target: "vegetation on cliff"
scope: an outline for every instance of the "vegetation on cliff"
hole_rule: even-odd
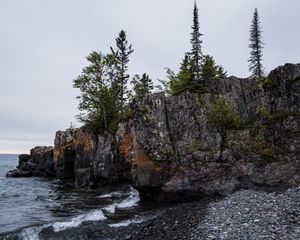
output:
[[[129,102],[136,96],[142,96],[151,92],[154,88],[152,79],[145,72],[141,77],[137,74],[130,80],[131,87],[128,83],[130,76],[128,72],[129,57],[134,51],[131,44],[128,43],[126,32],[122,30],[116,39],[116,49],[110,48],[110,53],[106,54],[99,52],[92,52],[87,58],[89,65],[83,71],[74,81],[74,87],[79,89],[81,93],[78,97],[80,113],[78,119],[97,132],[107,130],[114,133],[118,124],[122,119],[130,117],[130,113]],[[156,86],[158,90],[164,90],[167,95],[178,95],[185,91],[200,94],[217,91],[213,88],[211,82],[221,80],[227,78],[227,73],[221,65],[218,65],[211,55],[204,55],[202,51],[202,43],[200,29],[198,8],[195,2],[193,12],[193,22],[190,42],[191,44],[191,50],[185,54],[179,69],[177,73],[167,67],[167,80],[160,80],[161,86]],[[261,29],[257,11],[255,8],[254,16],[250,33],[250,40],[251,56],[249,60],[250,64],[250,70],[254,76],[260,78],[264,88],[270,85],[269,79],[263,77]]]

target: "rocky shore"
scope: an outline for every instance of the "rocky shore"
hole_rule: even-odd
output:
[[[267,193],[262,191],[248,190],[239,191],[230,196],[225,198],[179,205],[177,207],[166,210],[158,217],[139,225],[135,225],[117,230],[115,239],[124,239],[124,236],[128,236],[128,239],[163,239],[187,239],[194,240],[205,239],[227,240],[238,239],[284,239],[295,240],[300,239],[300,187],[280,193]]]
[[[178,202],[202,201],[182,204],[175,207],[154,211],[141,223],[140,215],[130,226],[115,228],[104,223],[84,223],[80,227],[57,234],[42,230],[41,234],[46,239],[133,239],[299,239],[299,194],[300,170],[300,64],[286,64],[271,71],[268,77],[262,80],[251,78],[244,79],[233,77],[216,81],[210,81],[207,92],[199,94],[184,92],[176,96],[167,96],[163,93],[148,94],[134,99],[130,106],[132,114],[130,118],[119,123],[115,133],[107,132],[95,133],[85,127],[56,132],[54,147],[38,147],[32,150],[30,155],[21,155],[17,169],[7,173],[7,177],[52,176],[60,179],[65,184],[81,190],[125,183],[130,184],[138,190],[142,200]],[[293,189],[281,194],[258,192],[254,189]],[[210,200],[219,196],[227,197],[220,200]]]
[[[252,190],[242,190],[235,193],[228,197],[204,199],[196,202],[178,204],[137,216],[135,219],[131,219],[131,224],[125,222],[124,226],[116,224],[110,225],[110,222],[86,222],[82,224],[77,228],[70,229],[56,234],[46,229],[40,233],[41,239],[88,240],[100,239],[105,240],[145,240],[159,240],[186,239],[190,240],[211,239],[220,240],[245,239],[265,239],[263,240],[275,239],[298,240],[300,237],[300,187],[298,187],[278,193]]]

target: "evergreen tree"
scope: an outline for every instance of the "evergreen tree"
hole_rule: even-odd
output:
[[[140,79],[140,77],[139,75],[135,75],[132,80],[131,83],[132,83],[134,92],[136,96],[142,96],[146,94],[151,92],[151,89],[152,91],[154,87],[153,84],[152,79],[149,78],[149,74],[148,76],[145,72]]]
[[[141,81],[140,79],[142,87],[142,93],[145,94],[150,93],[153,88],[154,88],[152,79],[145,73],[142,76]]]
[[[212,56],[207,55],[204,57],[204,61],[202,67],[201,75],[201,79],[206,82],[208,82],[210,80],[214,80],[216,77],[218,69],[218,67],[215,62],[215,61]]]
[[[132,49],[132,45],[129,45],[127,39],[126,33],[123,29],[119,34],[117,39],[116,40],[116,44],[117,48],[116,52],[111,46],[112,55],[113,54],[117,62],[118,76],[116,85],[115,85],[117,93],[120,103],[120,109],[121,113],[123,113],[124,103],[126,102],[127,96],[126,98],[127,88],[127,82],[129,78],[129,76],[127,73],[129,60],[129,56],[134,50]]]
[[[219,79],[223,79],[227,78],[227,71],[224,70],[223,66],[219,65],[221,66],[218,66],[217,73]]]
[[[209,55],[207,55],[204,57],[203,66],[202,64],[201,78],[203,81],[207,83],[210,80],[216,80],[223,79],[227,77],[227,74],[222,66],[218,66],[215,61],[213,57]]]
[[[249,48],[251,49],[250,53],[250,57],[248,61],[250,62],[249,69],[252,73],[254,75],[260,78],[262,77],[263,73],[262,59],[263,53],[262,55],[263,44],[262,40],[260,23],[257,8],[255,8],[254,14],[250,31],[250,41]]]
[[[191,61],[190,54],[188,53],[186,53],[182,62],[180,66],[179,73],[177,74],[177,78],[182,81],[190,84],[192,80],[191,71]]]
[[[194,82],[198,82],[201,80],[200,77],[201,70],[202,50],[202,46],[201,48],[202,41],[200,38],[202,35],[199,30],[199,17],[198,8],[196,2],[194,4],[193,19],[193,23],[191,37],[192,35],[191,42],[192,47],[191,52],[191,60],[192,68],[191,66],[192,79]]]

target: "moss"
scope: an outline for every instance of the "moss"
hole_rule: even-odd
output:
[[[265,106],[261,105],[258,110],[261,117],[265,120],[266,120],[270,119],[271,115],[268,111]]]
[[[285,154],[284,153],[284,150],[268,142],[262,137],[254,139],[253,138],[248,141],[247,144],[249,146],[250,150],[260,155],[260,160],[255,162],[255,163],[258,167],[262,167],[266,165],[271,163],[277,159],[276,156]]]
[[[211,127],[215,128],[218,132],[222,133],[228,130],[240,129],[242,125],[243,125],[241,120],[235,111],[232,103],[226,100],[222,97],[220,97],[214,102],[208,112],[208,122]]]
[[[149,111],[147,107],[146,106],[142,106],[141,105],[140,110],[142,114],[143,115],[147,114]]]
[[[294,116],[299,116],[300,114],[296,112],[286,111],[280,111],[273,113],[271,116],[271,114],[267,117],[269,118],[263,119],[265,120],[264,125],[267,127],[273,124],[275,124],[281,122],[287,118],[287,117]]]
[[[276,84],[270,79],[266,77],[262,77],[260,80],[262,85],[262,88],[266,90],[266,89],[273,88]]]

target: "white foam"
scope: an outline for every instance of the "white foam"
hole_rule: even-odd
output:
[[[109,205],[103,208],[102,209],[110,213],[115,213],[116,208],[116,206],[117,208],[116,203]]]
[[[103,194],[99,196],[97,197],[101,199],[105,198],[120,197],[123,195],[121,192],[112,192],[107,194]]]
[[[40,238],[39,239],[39,234],[43,228],[51,226],[49,225],[51,224],[47,224],[42,226],[36,227],[32,227],[22,230],[21,234],[21,238],[24,240],[39,240]]]
[[[126,220],[118,223],[113,224],[109,224],[110,227],[114,227],[116,228],[130,226],[128,225],[133,224],[142,223],[143,221],[143,219],[134,219],[130,220]]]
[[[115,204],[117,208],[122,209],[126,208],[130,208],[138,205],[138,203],[140,200],[140,196],[138,191],[132,188],[131,187],[131,191],[129,197],[128,197],[120,202]]]
[[[139,192],[132,187],[128,197],[118,203],[114,203],[105,207],[100,210],[95,210],[88,213],[77,216],[68,221],[59,222],[55,222],[51,224],[46,224],[42,226],[37,227],[33,227],[25,229],[21,232],[21,236],[23,240],[39,240],[39,234],[42,229],[52,226],[54,232],[59,232],[71,228],[78,227],[82,223],[88,221],[101,221],[107,219],[102,210],[104,210],[110,213],[115,213],[116,209],[124,209],[133,207],[138,205],[138,203],[140,200]],[[128,220],[118,223],[108,225],[114,227],[120,227],[127,226],[134,223],[140,223],[144,221],[141,219],[131,219],[133,220]],[[101,195],[97,198],[103,198],[120,197],[126,194],[119,192],[112,192],[110,193]]]
[[[124,209],[133,207],[138,205],[138,203],[140,200],[139,192],[136,190],[132,188],[131,189],[130,195],[127,198],[123,200],[118,203],[114,203],[103,208],[102,209],[110,213],[115,213],[116,209]]]
[[[70,221],[60,222],[56,222],[52,224],[52,225],[54,232],[57,232],[62,231],[66,229],[77,227],[82,223],[88,221],[99,221],[107,219],[101,210],[96,210],[89,213],[80,215],[76,217],[71,219]]]

